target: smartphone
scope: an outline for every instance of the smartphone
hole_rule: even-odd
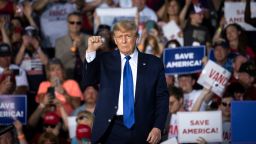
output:
[[[55,99],[55,88],[54,87],[50,87],[47,89],[47,93],[49,94],[51,100]]]
[[[55,81],[55,85],[58,86],[62,85],[61,84],[60,79],[57,78]]]

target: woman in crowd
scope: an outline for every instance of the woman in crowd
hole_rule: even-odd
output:
[[[238,54],[247,55],[248,58],[255,60],[255,54],[251,47],[250,48],[247,42],[246,35],[244,31],[241,26],[235,23],[231,24],[230,24],[225,28],[224,32],[224,36],[227,40],[230,48],[230,51],[235,54]]]
[[[77,82],[73,80],[66,80],[65,77],[65,73],[63,65],[60,61],[59,59],[53,59],[48,63],[47,67],[46,72],[47,70],[47,76],[48,80],[46,81],[41,82],[37,93],[36,100],[38,103],[42,102],[47,93],[50,97],[50,101],[56,98],[64,107],[64,108],[69,116],[73,110],[79,106],[80,106],[80,100],[83,99],[82,94],[82,93]],[[60,114],[58,109],[57,111],[59,115]]]

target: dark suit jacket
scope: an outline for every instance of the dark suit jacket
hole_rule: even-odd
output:
[[[156,127],[162,130],[164,129],[165,121],[167,117],[168,109],[168,100],[169,98],[167,89],[166,84],[164,72],[164,67],[162,62],[158,57],[138,52],[138,59],[137,76],[135,98],[135,123],[134,128],[136,137],[136,141],[141,144],[146,143],[147,136],[153,127]],[[118,106],[118,101],[120,85],[121,75],[121,58],[120,53],[117,49],[116,51],[101,54],[100,56],[98,55],[91,63],[87,63],[85,59],[84,68],[84,84],[87,85],[98,83],[100,83],[100,88],[99,95],[96,107],[94,112],[95,116],[92,132],[92,143],[96,143],[101,138],[116,114]]]

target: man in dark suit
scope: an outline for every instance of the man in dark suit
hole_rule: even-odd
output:
[[[99,55],[95,53],[103,42],[100,36],[93,36],[88,38],[88,48],[86,51],[86,58],[84,62],[84,78],[83,82],[85,85],[99,83],[100,87],[99,96],[94,113],[95,117],[92,133],[92,143],[123,144],[139,144],[150,143],[155,144],[159,142],[161,138],[161,131],[163,130],[168,111],[168,93],[165,79],[163,62],[160,59],[154,56],[141,53],[136,47],[137,33],[137,28],[135,22],[125,20],[116,23],[113,28],[114,33],[113,38],[118,48],[119,49],[113,52],[103,53]]]

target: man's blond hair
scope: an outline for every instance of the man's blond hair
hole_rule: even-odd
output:
[[[126,20],[122,20],[118,22],[113,26],[113,32],[119,31],[123,32],[134,31],[132,32],[137,33],[137,26],[135,22],[136,21]]]

